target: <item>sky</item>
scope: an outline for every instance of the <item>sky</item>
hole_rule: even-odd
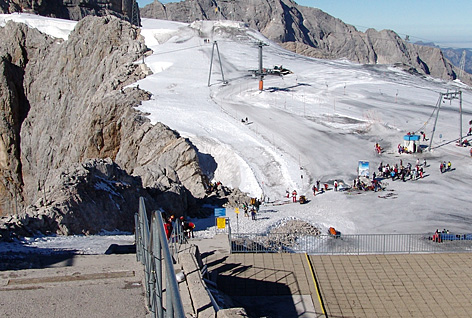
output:
[[[472,219],[470,215],[472,172],[470,147],[458,147],[454,141],[459,135],[458,100],[444,101],[438,119],[433,140],[431,136],[439,94],[465,86],[461,83],[441,81],[408,73],[389,65],[361,65],[348,62],[312,59],[285,50],[237,22],[202,21],[191,25],[143,18],[141,33],[152,53],[143,60],[154,74],[132,84],[152,93],[152,98],[135,108],[146,115],[152,123],[162,122],[189,140],[201,154],[201,166],[214,182],[218,181],[231,188],[237,188],[264,201],[256,221],[236,214],[235,207],[226,207],[233,230],[242,233],[263,233],[291,219],[304,220],[325,233],[331,226],[345,234],[432,234],[435,229],[447,229],[454,233],[471,233]],[[382,180],[385,191],[333,191],[334,180],[350,188],[356,175],[359,161],[368,161],[371,175],[382,164],[415,166],[417,161],[424,170],[424,177],[416,180]],[[58,249],[62,246],[88,253],[103,253],[110,242],[134,240],[132,235],[108,238],[85,239],[42,237],[22,242],[26,247]],[[0,15],[0,26],[10,19],[25,23],[53,36],[66,39],[76,22],[24,14]],[[252,44],[259,41],[270,43],[264,50],[264,66],[282,65],[294,73],[283,76],[265,76],[263,90],[259,90],[258,80],[247,71],[256,68],[258,49]],[[425,130],[428,140],[420,143],[424,146],[432,145],[432,151],[414,154],[399,154],[397,150],[407,132]],[[196,236],[207,237],[216,234],[215,218],[193,219],[196,224]],[[463,135],[468,129],[472,114],[472,92],[464,89],[462,97]],[[216,65],[210,73],[209,68],[213,41],[207,42],[206,37],[217,41],[226,83],[221,82],[223,76]],[[292,203],[285,193],[294,191],[308,199],[306,204]],[[312,187],[316,180],[328,185],[329,191],[313,195]],[[444,174],[439,171],[440,162],[452,161],[452,169]],[[1,242],[0,252],[19,248]],[[380,155],[373,149],[376,142],[384,149]],[[211,158],[215,162],[206,162],[203,158]],[[215,56],[213,65],[219,64]]]
[[[472,1],[466,0],[453,0],[449,1],[433,0],[419,0],[409,1],[405,0],[391,1],[365,0],[361,1],[343,0],[297,0],[298,5],[315,7],[324,11],[348,24],[354,25],[359,30],[363,31],[367,28],[374,28],[378,30],[387,29],[393,30],[404,38],[408,34],[411,42],[421,41],[426,42],[434,42],[438,45],[446,47],[463,48],[472,48],[472,20],[470,16],[472,9]],[[141,8],[154,0],[138,0]],[[165,3],[178,1],[160,1]]]

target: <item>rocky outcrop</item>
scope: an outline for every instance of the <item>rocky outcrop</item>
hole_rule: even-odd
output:
[[[206,179],[200,169],[197,152],[191,143],[163,124],[152,125],[149,120],[133,107],[150,97],[148,92],[127,86],[150,73],[144,64],[136,63],[148,51],[137,28],[118,18],[109,16],[104,18],[87,17],[79,22],[67,41],[52,38],[22,24],[8,22],[0,31],[2,42],[0,46],[0,109],[3,119],[0,123],[0,193],[0,215],[5,215],[2,233],[30,234],[38,231],[64,234],[95,233],[103,229],[132,230],[139,196],[145,197],[150,211],[160,209],[179,215],[196,213],[198,201],[205,197]]]
[[[470,49],[464,49],[446,48],[442,48],[441,50],[447,59],[453,63],[456,66],[460,68],[462,57],[465,51],[464,68],[465,72],[472,74],[472,50]]]
[[[50,0],[46,1],[40,0],[6,0],[0,2],[0,13],[10,13],[19,12],[32,13],[44,16],[73,20],[78,21],[88,15],[100,16],[113,15],[132,23],[136,25],[140,25],[139,9],[135,0]]]
[[[446,80],[453,80],[459,77],[459,70],[446,60],[438,48],[425,49],[425,47],[412,44],[404,41],[393,31],[386,30],[378,31],[370,29],[365,32],[361,32],[337,19],[316,8],[300,6],[291,0],[242,0],[237,2],[231,1],[205,0],[186,0],[181,2],[165,4],[155,1],[141,9],[142,17],[173,20],[184,22],[192,22],[196,20],[216,20],[221,19],[236,20],[245,22],[252,28],[258,30],[268,38],[297,53],[313,57],[327,59],[346,59],[357,63],[368,64],[396,64],[419,73]],[[467,83],[472,84],[470,73],[465,75],[460,79]]]

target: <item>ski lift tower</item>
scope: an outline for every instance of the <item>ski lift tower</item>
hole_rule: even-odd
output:
[[[440,95],[437,104],[436,116],[430,140],[429,149],[431,152],[432,148],[432,144],[436,126],[441,105],[441,104],[445,102],[444,100],[449,100],[451,104],[453,99],[459,99],[459,103],[460,123],[460,130],[459,143],[462,143],[462,91],[459,90],[454,92],[440,93]]]
[[[228,83],[224,78],[224,74],[223,70],[222,63],[219,50],[217,41],[214,41],[213,44],[210,62],[210,66],[208,82],[208,87],[212,86],[211,85],[211,76],[213,63],[215,47],[216,47],[217,54],[220,67],[221,74],[222,78],[222,81],[224,85],[228,84]]]
[[[264,46],[268,46],[268,44],[264,43],[262,41],[258,43],[259,51],[259,65],[258,70],[259,71],[255,72],[255,75],[260,77],[259,86],[259,90],[263,91],[263,81],[264,77],[267,73],[263,68],[263,48]]]
[[[459,80],[463,75],[465,67],[466,54],[466,50],[463,50],[460,62],[460,71]]]
[[[131,20],[131,24],[132,24],[139,27],[141,26],[140,19],[140,14],[138,5],[136,0],[134,0],[132,1]]]

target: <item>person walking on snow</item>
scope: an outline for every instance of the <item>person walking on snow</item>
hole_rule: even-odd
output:
[[[243,203],[244,216],[247,217],[249,217],[248,210],[248,205],[245,203]]]
[[[338,185],[338,183],[336,179],[334,182],[334,190],[337,191]]]
[[[292,195],[292,199],[293,203],[296,203],[297,201],[297,191],[295,190],[293,190]]]
[[[251,210],[251,216],[252,220],[256,220],[256,214],[257,212],[255,207],[252,207]]]

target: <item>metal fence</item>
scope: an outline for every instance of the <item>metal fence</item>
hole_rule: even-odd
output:
[[[135,215],[136,237],[136,250],[137,260],[141,262],[144,266],[145,274],[146,300],[153,317],[163,318],[164,317],[185,317],[184,311],[176,277],[174,270],[174,262],[165,232],[161,213],[154,211],[151,215],[151,222],[149,223],[143,198],[140,198],[139,205],[139,212]],[[171,237],[171,241],[177,241],[178,237]],[[167,304],[164,307],[164,298]],[[173,228],[180,228],[177,225]],[[167,293],[164,297],[164,291]]]
[[[361,234],[333,236],[329,235],[319,235],[315,236],[287,234],[254,234],[230,233],[231,253],[296,253],[319,254],[343,254],[347,255],[368,254],[400,254],[423,253],[441,253],[472,252],[472,244],[471,235],[465,234],[451,234],[443,235],[444,239],[439,242],[432,240],[432,235],[424,234]]]

